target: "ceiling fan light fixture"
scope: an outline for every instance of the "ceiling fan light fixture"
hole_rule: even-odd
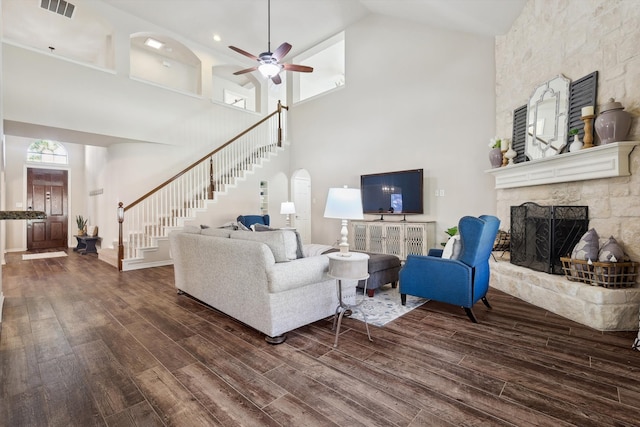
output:
[[[262,63],[258,68],[258,69],[262,75],[266,78],[270,78],[276,75],[280,72],[282,68],[280,65],[273,63]]]

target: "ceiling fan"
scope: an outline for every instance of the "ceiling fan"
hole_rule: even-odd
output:
[[[280,71],[284,70],[300,72],[312,72],[313,68],[308,66],[291,64],[280,63],[293,46],[286,42],[282,43],[274,52],[271,52],[270,35],[270,0],[268,0],[268,50],[256,56],[234,46],[229,46],[229,48],[245,56],[257,61],[260,65],[238,71],[232,74],[237,75],[252,72],[256,70],[260,71],[263,76],[271,79],[274,84],[280,84],[282,81],[279,75]]]

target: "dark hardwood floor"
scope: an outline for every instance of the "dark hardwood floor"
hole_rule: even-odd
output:
[[[9,254],[2,270],[5,297],[0,345],[0,426],[87,426],[92,425],[245,426],[514,426],[631,426],[640,424],[640,353],[630,349],[636,333],[601,333],[552,314],[494,290],[488,294],[494,310],[490,311],[479,303],[474,310],[481,323],[472,325],[461,308],[430,302],[382,328],[371,327],[373,343],[368,342],[363,323],[345,318],[338,349],[334,349],[329,319],[290,332],[284,345],[269,346],[259,333],[175,291],[172,266],[120,273],[92,255],[83,256],[68,250],[69,257],[22,261],[20,254]]]

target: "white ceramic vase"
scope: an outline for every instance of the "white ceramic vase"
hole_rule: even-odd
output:
[[[579,135],[576,134],[572,143],[570,144],[569,149],[570,152],[576,152],[582,149],[584,143],[580,140]]]

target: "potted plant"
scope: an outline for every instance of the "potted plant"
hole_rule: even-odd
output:
[[[446,230],[445,229],[445,233],[450,237],[448,238],[455,236],[457,233],[458,235],[458,228],[457,226],[453,226]],[[443,248],[446,244],[446,242],[441,242],[441,246],[443,246]]]
[[[495,137],[490,139],[489,146],[491,149],[489,153],[489,158],[492,168],[497,168],[503,165],[502,141],[499,137]]]
[[[78,230],[77,235],[81,236],[85,234],[86,230],[86,226],[89,219],[85,219],[82,215],[78,215],[77,217],[76,215],[76,222]]]

